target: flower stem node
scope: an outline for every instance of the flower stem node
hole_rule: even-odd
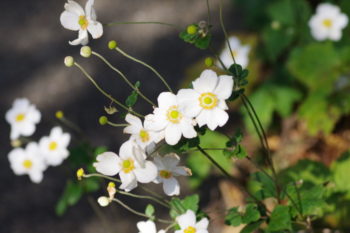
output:
[[[92,52],[91,47],[87,46],[83,46],[83,48],[82,46],[80,52],[81,56],[82,56],[86,58],[89,58],[91,56]]]
[[[192,24],[193,25],[189,25],[186,30],[187,30],[187,33],[191,35],[193,35],[197,33],[197,26]]]
[[[100,126],[101,125],[106,125],[108,122],[108,118],[105,116],[101,116],[99,119]]]
[[[211,57],[207,57],[204,62],[207,67],[209,67],[213,66],[214,62],[212,58]]]
[[[109,40],[108,47],[108,48],[112,50],[116,48],[117,46],[117,42],[115,40],[111,40],[110,42]]]
[[[105,207],[109,205],[110,201],[109,198],[105,196],[100,196],[102,197],[99,197],[97,201],[101,207]]]
[[[78,181],[79,180],[80,180],[84,177],[85,173],[83,169],[84,168],[79,168],[81,169],[78,169],[76,173]]]
[[[74,64],[74,58],[71,56],[66,56],[64,60],[64,62],[65,66],[70,67],[72,67]]]
[[[57,111],[55,114],[55,115],[57,119],[61,119],[65,116],[64,115],[63,111]]]

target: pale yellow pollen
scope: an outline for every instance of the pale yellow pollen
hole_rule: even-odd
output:
[[[49,146],[49,150],[52,151],[56,150],[58,146],[57,142],[53,141],[51,142],[50,142]]]
[[[233,57],[237,57],[238,53],[238,52],[239,51],[235,50],[230,51],[232,52]]]
[[[333,23],[331,19],[324,19],[323,21],[323,25],[328,28],[332,27]]]
[[[22,122],[25,118],[25,114],[21,113],[17,115],[15,121],[18,122]]]
[[[85,15],[81,15],[80,17],[79,15],[79,20],[78,22],[80,26],[83,30],[86,30],[89,24],[89,23]]]
[[[139,135],[141,139],[142,142],[146,142],[150,140],[150,137],[148,132],[144,130],[140,130]]]
[[[217,106],[217,104],[218,100],[215,94],[209,92],[207,93],[202,93],[199,98],[199,102],[201,107],[205,109],[211,109]]]
[[[187,227],[184,231],[184,233],[196,233],[196,229],[194,227],[191,226]]]
[[[28,160],[24,160],[22,164],[24,168],[29,169],[33,166],[33,165],[32,161],[27,159]]]
[[[159,172],[159,176],[165,179],[170,179],[172,177],[172,173],[170,171],[166,170],[160,170]]]
[[[127,159],[122,162],[122,169],[124,173],[129,173],[133,170],[135,169],[134,162],[131,158]]]
[[[178,109],[178,106],[174,106],[176,105],[172,106],[168,109],[167,113],[167,117],[168,121],[172,122],[173,123],[177,123],[175,124],[179,123],[182,118],[182,114],[181,113]]]

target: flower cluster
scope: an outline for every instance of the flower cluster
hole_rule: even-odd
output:
[[[15,148],[9,153],[8,157],[12,169],[16,175],[22,175],[27,174],[33,182],[38,183],[42,181],[43,173],[48,166],[58,166],[68,157],[69,153],[67,149],[70,141],[70,134],[64,133],[60,127],[56,127],[52,128],[49,136],[45,136],[40,139],[39,142],[29,142],[24,148],[20,148],[22,141],[25,142],[30,138],[21,139],[20,136],[30,137],[35,133],[36,125],[40,122],[41,116],[40,112],[27,99],[21,98],[23,99],[16,99],[13,104],[12,108],[6,113],[6,120],[11,126],[11,132],[10,137]]]

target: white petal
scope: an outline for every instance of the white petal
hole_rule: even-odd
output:
[[[81,44],[82,45],[86,45],[88,42],[88,34],[87,30],[79,30],[79,33],[78,38],[73,41],[69,41],[69,44],[72,45],[77,45]]]
[[[60,19],[60,21],[63,27],[70,30],[76,31],[80,29],[79,20],[79,16],[75,14],[71,13],[67,11],[65,11],[61,14]]]
[[[66,10],[66,11],[70,12],[79,16],[84,15],[85,13],[82,7],[76,2],[72,0],[68,0],[68,3],[65,4],[64,7]]]
[[[177,176],[190,176],[192,174],[190,169],[185,167],[177,167],[173,170],[173,174]]]
[[[343,14],[341,14],[337,17],[336,22],[337,26],[341,28],[339,29],[342,29],[347,26],[348,22],[348,18],[347,15]]]
[[[103,28],[102,24],[96,21],[89,21],[89,23],[87,29],[89,31],[93,38],[94,39],[100,38],[103,34]]]
[[[125,118],[125,121],[131,125],[138,126],[136,127],[143,128],[143,125],[141,120],[139,120],[141,119],[137,117],[129,113],[128,113]]]
[[[137,227],[140,232],[141,233],[156,233],[156,227],[154,222],[150,220],[146,221],[141,221],[137,223]]]
[[[119,188],[122,189],[126,190],[128,192],[137,187],[137,181],[134,173],[132,172],[127,173],[121,172],[120,171],[119,175],[122,182],[122,183]]]
[[[113,176],[119,173],[120,169],[121,169],[120,164],[120,159],[115,153],[111,152],[105,152],[97,156],[96,161],[97,159],[97,162],[93,164],[93,165],[99,173],[109,176]]]
[[[131,157],[134,157],[133,150],[134,143],[130,140],[129,140],[125,142],[124,142],[121,146],[119,150],[119,155],[121,159],[127,159]]]
[[[207,218],[205,218],[201,219],[198,223],[197,221],[196,228],[196,229],[201,230],[206,230],[208,228],[209,222]]]
[[[158,170],[156,166],[153,162],[147,161],[145,163],[145,167],[143,168],[139,168],[134,170],[134,172],[136,176],[138,182],[143,183],[149,183],[153,181],[157,176],[158,174]]]
[[[214,112],[213,114],[217,122],[217,123],[220,127],[224,126],[227,122],[229,118],[229,115],[223,110],[219,108],[216,108],[212,111]]]
[[[94,0],[88,0],[86,3],[85,7],[85,11],[86,15],[88,18],[89,19],[91,19],[96,20],[96,18],[92,18],[91,16],[96,17],[93,6],[94,4]]]
[[[166,127],[168,123],[163,113],[160,113],[156,115],[152,114],[150,114],[145,117],[144,126],[146,130],[158,131],[162,130]],[[157,113],[158,108],[156,108],[155,110]]]
[[[32,182],[36,183],[40,183],[42,181],[43,177],[43,173],[40,171],[35,171],[31,172],[28,174]]]
[[[166,195],[170,196],[179,195],[180,193],[180,187],[178,181],[173,177],[168,179],[163,179],[163,189]]]
[[[181,129],[181,131],[184,137],[187,138],[193,138],[197,136],[197,132],[195,130],[192,124],[190,124],[192,123],[185,120],[182,120],[179,125]]]
[[[185,229],[190,226],[195,226],[196,222],[196,217],[193,211],[191,210],[186,210],[188,211],[184,214],[177,217],[176,220],[179,225],[181,229]]]
[[[224,75],[218,77],[219,81],[217,86],[214,91],[214,92],[218,97],[220,99],[227,99],[231,96],[233,88],[233,84],[234,84],[232,76]]]
[[[123,133],[128,134],[138,135],[141,132],[139,131],[143,128],[139,128],[138,126],[132,125],[130,125],[128,126],[123,129]]]
[[[180,159],[178,155],[174,153],[168,153],[170,154],[166,154],[162,159],[162,161],[165,167],[169,169],[172,169],[178,165],[180,161]]]
[[[159,108],[166,109],[167,109],[171,106],[177,105],[177,96],[170,92],[162,92],[158,97],[158,104]]]
[[[215,72],[211,70],[207,69],[202,72],[199,78],[192,82],[194,90],[198,92],[199,93],[213,92],[217,84],[218,80],[218,78]]]
[[[200,94],[192,89],[180,89],[177,95],[178,105],[179,103],[179,109],[184,112],[185,115],[189,117],[194,117],[198,115],[201,110],[201,108],[199,104],[199,100]]]
[[[342,34],[341,30],[337,29],[333,29],[330,33],[329,35],[329,39],[333,40],[334,41],[339,41],[341,38]]]
[[[207,119],[210,117],[206,115],[210,115],[210,111],[206,110],[202,110],[204,111],[201,111],[199,115],[196,117],[196,121],[197,121],[199,127],[201,127],[207,124],[207,122],[208,124]]]
[[[165,139],[166,143],[170,145],[174,145],[178,143],[181,138],[182,134],[181,129],[178,124],[170,124],[166,127],[165,132]]]

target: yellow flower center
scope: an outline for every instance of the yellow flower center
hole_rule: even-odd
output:
[[[18,122],[22,122],[25,118],[25,114],[21,113],[17,115],[15,121]]]
[[[24,168],[29,169],[31,168],[33,164],[32,161],[27,159],[28,160],[24,160],[22,164]]]
[[[236,50],[232,50],[232,54],[234,58],[235,57],[236,58],[238,54],[238,51]]]
[[[144,130],[140,130],[139,135],[141,139],[142,142],[146,142],[150,140],[150,137],[148,132]]]
[[[332,27],[333,23],[331,19],[324,19],[323,21],[323,25],[328,28]]]
[[[51,142],[50,142],[49,146],[49,150],[52,151],[56,150],[58,146],[57,142],[53,141]]]
[[[179,111],[177,106],[172,106],[168,109],[167,113],[167,117],[168,121],[172,122],[173,123],[177,123],[175,124],[179,123],[182,118],[182,115],[180,111]]]
[[[218,99],[217,98],[215,94],[209,92],[207,93],[202,93],[199,98],[200,106],[205,109],[211,109],[217,106]]]
[[[129,159],[123,161],[122,164],[122,169],[124,173],[130,173],[133,169],[134,171],[135,165],[134,167],[134,162],[133,160],[129,158]]]
[[[87,20],[85,15],[81,15],[79,18],[79,21],[78,22],[80,26],[83,30],[86,30],[89,24],[88,20]]]
[[[184,231],[184,233],[196,233],[196,229],[194,227],[191,226],[187,227]]]
[[[160,170],[159,174],[160,176],[161,177],[165,179],[168,179],[172,177],[172,173],[170,171],[164,170]]]

